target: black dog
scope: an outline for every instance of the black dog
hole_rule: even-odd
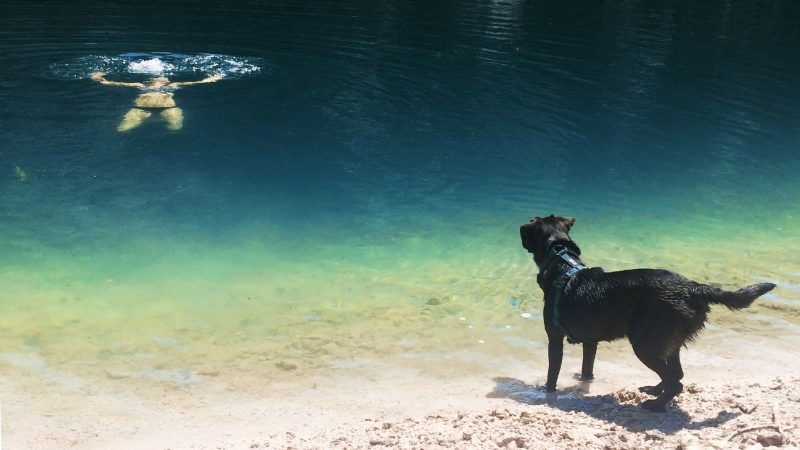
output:
[[[643,387],[639,390],[657,397],[642,403],[643,408],[663,412],[668,402],[681,392],[683,375],[679,355],[681,347],[696,336],[704,326],[710,304],[721,304],[733,310],[746,308],[757,298],[776,287],[771,283],[756,284],[731,292],[691,281],[680,275],[666,270],[646,269],[605,272],[600,268],[586,268],[579,259],[580,249],[568,234],[576,219],[552,216],[543,218],[537,217],[520,228],[523,247],[531,253],[539,269],[537,281],[544,293],[544,322],[548,340],[548,369],[546,391],[555,391],[562,360],[564,336],[571,343],[583,342],[583,359],[581,375],[583,379],[593,379],[593,367],[598,342],[628,338],[637,357],[649,368],[657,373],[662,381],[655,386]]]

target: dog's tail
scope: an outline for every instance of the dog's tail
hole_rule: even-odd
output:
[[[727,291],[706,285],[698,285],[694,292],[697,298],[702,299],[713,304],[721,304],[733,310],[738,310],[748,307],[757,298],[775,288],[776,284],[766,282],[751,285],[740,289],[736,291]]]

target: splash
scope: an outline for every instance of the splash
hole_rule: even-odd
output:
[[[50,65],[50,74],[58,78],[68,78],[72,79],[87,78],[93,73],[98,71],[114,75],[137,74],[144,74],[154,76],[168,76],[186,74],[221,74],[228,78],[240,78],[257,75],[268,70],[262,58],[234,56],[229,55],[204,53],[195,55],[161,52],[152,53],[125,53],[117,56],[99,55],[89,55],[78,57],[69,62]]]
[[[157,58],[153,58],[141,61],[133,61],[129,63],[128,71],[132,73],[141,73],[157,75],[161,75],[171,71],[173,67],[171,64],[165,63],[161,60]]]

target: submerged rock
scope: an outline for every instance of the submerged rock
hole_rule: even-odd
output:
[[[132,374],[130,372],[126,372],[121,370],[111,369],[106,368],[104,371],[107,377],[112,380],[129,378]]]

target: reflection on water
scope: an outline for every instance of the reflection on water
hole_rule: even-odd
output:
[[[377,3],[323,2],[310,7],[289,2],[214,8],[180,1],[162,3],[157,15],[143,5],[86,6],[55,17],[44,4],[13,1],[0,21],[0,253],[1,364],[82,390],[82,383],[150,389],[226,389],[252,392],[270,388],[264,380],[295,380],[336,370],[368,371],[369,360],[414,367],[437,374],[496,372],[496,367],[522,365],[544,374],[541,298],[528,255],[520,247],[517,226],[532,216],[553,212],[577,216],[575,235],[589,264],[607,268],[664,267],[729,289],[767,279],[780,287],[745,313],[714,310],[707,339],[721,355],[735,348],[725,338],[742,331],[778,354],[796,332],[800,239],[798,130],[800,55],[794,2],[717,1],[689,8],[681,2],[611,2],[557,7],[546,2]],[[182,133],[170,134],[150,122],[123,136],[114,131],[120,117],[132,106],[129,92],[107,90],[84,78],[98,64],[134,72],[171,71],[178,77],[205,63],[264,68],[239,80],[181,92],[181,107],[187,111]]]

